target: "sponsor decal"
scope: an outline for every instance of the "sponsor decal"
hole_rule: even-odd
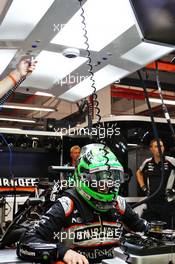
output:
[[[95,249],[92,251],[88,251],[78,250],[77,252],[83,255],[87,258],[90,259],[107,258],[113,258],[113,249],[97,249],[99,248]]]
[[[20,254],[30,256],[35,256],[36,255],[35,252],[30,252],[32,251],[25,250],[21,248],[19,251]]]
[[[34,178],[20,178],[12,179],[4,178],[0,178],[0,187],[33,187],[37,185],[38,181],[38,179]]]
[[[74,239],[75,244],[77,242],[87,241],[89,240],[96,239],[100,241],[102,240],[111,239],[119,239],[120,237],[121,230],[118,227],[114,226],[108,226],[103,225],[103,226],[86,227],[82,229],[79,229],[75,230]]]
[[[64,196],[58,199],[62,205],[63,208],[66,216],[69,216],[72,211],[73,211],[74,205],[73,201],[68,197]]]

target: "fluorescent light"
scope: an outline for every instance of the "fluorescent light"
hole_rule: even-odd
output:
[[[5,121],[19,122],[26,123],[36,123],[36,121],[35,120],[23,119],[12,118],[4,117],[0,117],[0,120]]]
[[[27,110],[36,111],[40,111],[53,112],[56,110],[52,108],[40,107],[31,106],[27,105],[29,106],[25,105],[27,106],[20,104],[22,105],[15,104],[5,103],[7,104],[0,105],[0,107],[4,108],[15,109]]]
[[[125,59],[131,61],[140,65],[145,65],[159,58],[164,55],[173,51],[175,49],[168,47],[159,45],[143,42],[138,45],[120,57],[123,59]]]
[[[37,96],[41,96],[52,97],[56,97],[52,94],[43,92],[36,91],[38,92],[35,92],[35,95]]]
[[[27,0],[23,1],[19,0],[16,0],[12,2],[12,3],[0,27],[0,38],[1,40],[6,39],[14,39],[16,40],[25,39],[44,15],[47,11],[54,1],[55,0]]]
[[[0,49],[0,74],[1,74],[10,62],[16,53],[18,51],[15,49]]]
[[[133,144],[135,143],[131,144],[133,143],[128,143],[127,146],[136,147],[139,145],[137,144]]]
[[[98,71],[94,74],[95,86],[97,90],[99,90],[112,83],[117,79],[119,79],[129,74],[129,72],[125,70],[112,65],[106,65],[106,66]],[[92,94],[94,89],[91,87],[92,83],[90,79],[90,77],[88,77],[88,78],[78,84],[60,96],[58,96],[62,99],[63,99],[74,102],[79,100],[91,94]]]
[[[149,98],[149,100],[150,102],[162,104],[162,100],[157,98]],[[163,100],[165,104],[174,105],[175,105],[175,100]]]
[[[85,62],[87,61],[87,58],[81,57],[79,57],[71,59],[65,57],[60,53],[53,52],[47,51],[42,51],[37,57],[36,59],[38,62],[37,66],[35,70],[30,77],[29,77],[23,82],[22,86],[29,86],[37,88],[46,89],[50,88],[54,83],[58,82],[66,76]]]
[[[84,12],[85,20],[87,25],[87,29],[90,48],[92,50],[99,51],[110,43],[135,24],[135,20],[131,6],[128,0],[92,0],[88,0],[83,6],[85,13]],[[83,29],[84,25],[82,23],[81,10],[79,10],[58,33],[51,41],[53,43],[72,47],[76,47],[86,49],[85,40],[83,36],[84,32]]]
[[[15,131],[13,132],[17,131],[21,131],[23,129],[16,128],[2,127],[0,127],[0,130]]]

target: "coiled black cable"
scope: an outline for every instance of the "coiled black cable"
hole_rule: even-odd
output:
[[[95,110],[95,114],[97,118],[96,128],[98,132],[97,135],[97,140],[98,142],[103,144],[103,146],[104,156],[106,160],[105,164],[107,168],[106,170],[108,173],[110,179],[112,173],[111,172],[110,170],[109,159],[107,156],[108,152],[106,148],[107,148],[106,141],[100,139],[100,128],[102,127],[101,120],[102,119],[100,113],[99,103],[98,98],[96,91],[97,91],[95,84],[94,73],[94,68],[92,62],[91,54],[89,45],[88,32],[87,33],[86,19],[84,13],[84,9],[82,5],[82,0],[78,0],[80,3],[81,14],[80,15],[82,19],[83,30],[84,34],[83,35],[85,39],[85,40],[84,44],[86,45],[86,49],[88,61],[87,64],[89,66],[89,70],[88,70],[90,74],[91,87],[93,88],[92,98],[92,102],[89,102],[91,111],[92,118],[93,116],[93,107]]]
[[[95,85],[94,72],[94,68],[92,62],[91,54],[89,45],[88,32],[87,33],[86,19],[84,13],[84,9],[82,5],[82,0],[78,0],[80,3],[81,14],[80,15],[82,19],[82,23],[83,27],[82,29],[84,33],[83,36],[85,39],[85,40],[84,44],[86,45],[87,59],[88,59],[87,64],[89,66],[89,70],[88,71],[90,74],[91,87],[93,88],[92,97],[92,102],[89,102],[89,106],[91,110],[91,114],[92,114],[93,106],[95,110],[95,114],[97,118],[98,139],[99,141],[99,129],[101,126],[101,118],[99,105],[98,98],[96,91],[97,91]]]
[[[26,76],[22,76],[24,77],[20,77],[22,78],[16,83],[14,87],[13,87],[1,98],[0,99],[0,107],[5,103],[12,94],[18,87],[26,78]]]

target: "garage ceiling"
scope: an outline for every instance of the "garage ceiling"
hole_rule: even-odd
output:
[[[76,102],[92,93],[91,83],[89,79],[89,67],[87,64],[87,46],[85,42],[81,12],[78,0],[5,0],[1,0],[0,5],[0,53],[1,61],[0,66],[1,78],[5,77],[21,58],[25,56],[33,56],[39,61],[36,69],[17,90],[15,94],[11,96],[8,103],[12,102],[18,104],[31,104],[39,106],[48,106],[56,110],[62,99],[71,102]],[[135,72],[153,61],[163,57],[165,61],[172,61],[175,46],[157,43],[151,43],[144,40],[130,4],[129,0],[89,0],[82,1],[85,12],[85,19],[87,27],[89,47],[91,55],[95,81],[97,90],[98,90],[121,79],[121,84],[129,84],[130,81],[135,81],[135,85],[138,86],[138,80]],[[34,112],[28,112],[21,110],[3,109],[0,114],[4,116],[33,118]],[[77,48],[80,54],[75,58],[67,58],[62,53],[68,48]],[[45,92],[51,94],[47,96],[36,96],[35,92]],[[152,77],[152,70],[148,69],[150,80],[154,82],[154,76]],[[174,82],[174,78],[169,76],[168,82],[171,86]],[[168,73],[163,72],[162,74],[164,81]],[[46,118],[50,115],[46,113],[40,116]]]

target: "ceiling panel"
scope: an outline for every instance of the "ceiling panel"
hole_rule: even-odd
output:
[[[67,58],[65,57],[60,53],[46,51],[42,51],[36,58],[38,62],[36,69],[30,77],[26,79],[26,81],[22,84],[25,86],[30,86],[43,89],[47,89],[51,87],[52,87],[53,84],[58,83],[65,77],[85,62],[87,61],[87,58],[79,57],[72,59]]]
[[[0,39],[7,40],[5,39],[16,40],[24,39],[28,36],[39,21],[47,11],[51,5],[54,1],[55,0],[24,0],[26,1],[20,0],[13,0],[13,1],[0,27]]]

